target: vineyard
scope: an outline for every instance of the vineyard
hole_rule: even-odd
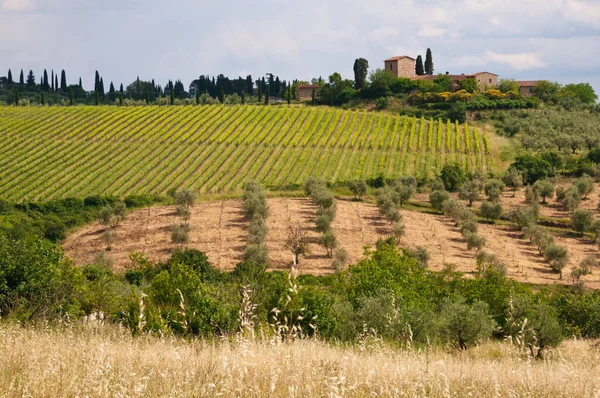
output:
[[[317,176],[331,182],[373,178],[380,175],[391,178],[403,175],[432,176],[447,162],[459,162],[468,171],[489,171],[497,168],[487,134],[476,128],[443,120],[424,119],[363,111],[349,111],[324,107],[250,106],[126,107],[0,107],[0,198],[12,200],[44,200],[52,198],[112,194],[120,196],[149,193],[164,193],[173,188],[187,188],[207,192],[230,192],[239,190],[245,181],[255,179],[270,187],[283,187],[302,183],[308,176]]]

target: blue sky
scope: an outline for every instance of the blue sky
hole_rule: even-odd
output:
[[[600,94],[600,1],[582,0],[342,0],[267,0],[253,1],[215,0],[0,0],[0,74],[5,75],[7,70],[33,69],[38,78],[44,68],[66,69],[69,82],[74,84],[81,75],[85,88],[93,85],[94,71],[98,68],[105,81],[128,84],[138,76],[142,79],[154,78],[161,85],[168,79],[182,79],[186,85],[199,75],[223,73],[231,77],[251,75],[255,78],[271,71],[285,79],[325,77],[336,71],[352,79],[352,65],[356,57],[368,58],[371,69],[381,68],[385,58],[396,55],[423,55],[429,46],[433,51],[435,72],[468,73],[487,71],[522,80],[549,79],[564,83],[589,81]]]

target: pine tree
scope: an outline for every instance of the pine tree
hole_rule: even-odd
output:
[[[24,78],[24,74],[23,69],[21,69],[20,76],[19,84],[23,86],[25,83]]]
[[[421,76],[425,74],[424,69],[423,61],[421,56],[420,54],[417,58],[416,62],[415,73],[416,75]]]
[[[9,85],[13,84],[13,79],[11,69],[8,70],[7,81]]]
[[[48,82],[48,76],[47,71],[48,70],[44,69],[43,76],[43,85],[42,89],[45,91],[49,91],[50,87],[49,83]]]
[[[61,80],[60,87],[63,92],[67,92],[67,84],[66,73],[64,69],[61,72]]]
[[[432,53],[430,49],[428,48],[426,52],[426,57],[424,66],[424,70],[425,74],[429,75],[433,75],[434,70],[434,66],[432,57]]]
[[[73,106],[74,105],[73,94],[73,90],[71,86],[69,89],[69,102],[70,106]]]
[[[33,88],[36,84],[35,81],[35,75],[34,75],[32,70],[30,70],[27,77],[26,83],[27,87]]]

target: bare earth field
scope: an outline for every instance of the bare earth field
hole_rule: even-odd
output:
[[[245,249],[248,223],[243,214],[241,200],[202,202],[193,208],[190,223],[192,229],[188,246],[205,252],[213,264],[221,270],[232,270],[240,260]],[[567,283],[570,271],[581,259],[590,254],[600,255],[598,247],[585,238],[557,236],[557,242],[568,247],[571,259],[561,282],[557,275],[551,272],[535,248],[516,231],[508,227],[480,224],[480,231],[487,239],[486,250],[495,254],[505,263],[510,277],[521,282],[546,284]],[[266,241],[273,269],[288,269],[292,261],[284,246],[289,226],[298,223],[310,234],[312,253],[301,261],[301,273],[320,274],[333,273],[332,261],[316,241],[319,234],[313,229],[316,209],[308,199],[269,198],[268,234]],[[178,220],[172,207],[156,207],[132,212],[125,222],[116,229],[116,238],[112,251],[106,253],[113,261],[116,268],[122,269],[130,266],[129,253],[141,252],[150,260],[165,261],[177,247],[170,242],[170,229]],[[456,265],[457,270],[472,276],[476,271],[475,253],[468,250],[459,231],[447,217],[410,211],[401,211],[407,228],[401,245],[406,247],[425,246],[431,255],[429,268],[441,271],[445,263]],[[363,258],[364,246],[374,246],[378,238],[391,235],[391,228],[379,215],[376,205],[338,200],[336,220],[332,224],[340,244],[348,253],[351,264]],[[96,222],[70,235],[64,245],[65,253],[80,265],[91,261],[106,248],[100,237],[105,227]],[[582,278],[587,287],[600,289],[600,270]],[[506,208],[522,203],[519,193],[514,200],[510,194],[504,198]],[[556,217],[565,218],[563,212],[548,206],[543,212],[556,212]],[[596,206],[590,198],[588,206]],[[415,198],[425,200],[426,194]]]

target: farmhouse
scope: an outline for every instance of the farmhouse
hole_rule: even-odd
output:
[[[520,94],[524,97],[529,97],[533,96],[534,87],[540,82],[538,81],[517,81],[517,86],[518,84]]]
[[[298,85],[297,84],[295,93],[296,97],[294,97],[298,100],[302,101],[311,100],[313,95],[314,91],[318,90],[319,86],[315,84],[301,84],[303,85]]]
[[[385,70],[397,77],[409,78],[413,80],[434,80],[438,75],[423,75],[419,76],[415,74],[415,59],[405,55],[403,56],[396,56],[384,60],[384,66]],[[468,74],[452,75],[446,72],[446,75],[450,77],[452,81],[454,91],[458,90],[460,81],[467,78],[475,78],[481,91],[490,88],[494,88],[498,86],[498,75],[490,72],[479,72],[472,74]]]

